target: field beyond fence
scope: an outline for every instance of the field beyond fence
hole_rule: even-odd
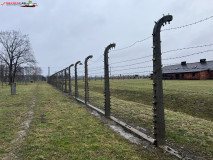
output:
[[[213,136],[212,138],[213,130],[213,109],[211,105],[213,102],[213,81],[209,80],[193,81],[182,80],[184,81],[174,80],[164,80],[163,84],[164,86],[164,99],[166,123],[166,130],[168,143],[174,143],[174,142],[188,150],[192,150],[195,152],[202,152],[210,156],[213,156]],[[111,94],[111,106],[112,114],[130,124],[137,127],[142,127],[146,129],[146,133],[152,136],[153,119],[152,116],[152,80],[148,79],[126,79],[124,80],[110,80]],[[104,82],[100,80],[92,80],[89,82],[90,86],[90,97],[89,102],[94,105],[104,110]],[[82,97],[84,96],[83,81],[79,81],[79,93]]]
[[[184,148],[185,153],[191,152],[194,154],[203,154],[212,157],[213,155],[213,136],[212,138],[213,130],[213,109],[211,105],[213,102],[213,81],[209,80],[201,80],[197,81],[193,80],[163,80],[164,92],[165,117],[166,129],[166,143],[171,146],[178,148]],[[110,79],[111,103],[111,111],[114,116],[133,126],[152,137],[153,120],[152,103],[152,80],[148,79]],[[103,110],[104,110],[104,80],[89,80],[89,103]],[[78,80],[79,97],[84,100],[84,81]]]
[[[182,158],[188,155],[195,155],[196,158],[200,156],[209,159],[213,158],[213,109],[211,105],[213,101],[212,60],[200,59],[202,56],[211,57],[213,49],[209,48],[213,45],[210,41],[209,44],[195,44],[191,46],[183,46],[179,48],[170,48],[171,42],[161,43],[161,35],[173,30],[178,31],[182,29],[188,29],[189,26],[193,27],[212,18],[213,16],[191,23],[164,29],[160,29],[166,24],[171,24],[174,16],[168,15],[164,15],[159,20],[155,22],[152,34],[125,47],[117,48],[115,43],[109,44],[105,49],[103,55],[94,60],[92,54],[85,58],[83,67],[81,61],[78,61],[48,77],[48,83],[65,92],[89,106],[90,104],[103,110],[104,116],[111,119],[111,115],[121,120],[153,138],[150,142],[159,147],[167,145],[175,148],[182,154]],[[199,58],[199,62],[188,63],[188,59],[196,59]],[[169,33],[168,39],[172,40],[172,32]],[[168,44],[170,45],[161,46],[161,44]],[[172,80],[163,80],[165,79],[174,79]]]

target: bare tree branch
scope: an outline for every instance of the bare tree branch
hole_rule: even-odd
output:
[[[0,59],[4,61],[8,66],[9,70],[9,79],[10,83],[14,82],[15,76],[16,76],[17,68],[22,65],[20,64],[25,64],[29,65],[31,64],[35,65],[36,63],[32,50],[28,36],[29,35],[22,35],[22,33],[18,31],[13,31],[8,31],[0,32],[0,44],[2,45],[2,49],[0,53]]]

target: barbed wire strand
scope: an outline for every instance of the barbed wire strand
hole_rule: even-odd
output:
[[[200,23],[208,20],[212,18],[213,18],[213,16],[211,16],[206,18],[205,18],[195,22],[188,24],[176,27],[174,27],[166,29],[161,30],[161,33],[163,31],[167,31],[172,30],[179,29],[187,27]]]
[[[105,69],[102,67],[98,67],[96,68],[88,69],[89,71],[93,71]]]
[[[112,70],[112,72],[121,71],[129,70],[143,68],[149,68],[154,66],[146,66],[144,67],[138,67],[134,68],[136,67],[132,68],[124,69],[116,70]]]
[[[126,62],[137,60],[146,58],[154,56],[152,55],[147,55],[149,56],[140,57],[132,59],[121,61],[110,63],[112,64],[116,64]]]
[[[178,51],[191,49],[200,48],[212,46],[213,44],[206,44],[204,45],[194,46],[182,48],[174,49],[166,51],[163,51],[162,54],[165,53]]]
[[[200,54],[208,52],[213,51],[213,48],[212,50],[208,50],[194,53],[183,56],[173,57],[175,58],[169,58],[163,59],[161,60],[165,60],[176,59],[186,57],[198,54]]]
[[[199,48],[208,47],[213,45],[213,44],[203,44],[205,45],[193,46],[187,47],[175,49],[170,50],[166,51],[163,51],[162,54],[170,52],[180,51],[181,50],[185,50]],[[110,65],[115,64],[127,62],[137,60],[146,58],[154,56],[152,55],[148,55],[146,56],[140,57],[127,60],[114,62],[112,63],[110,63]]]
[[[98,59],[97,57],[97,59],[93,61],[92,59],[91,62],[93,62],[89,65],[97,64],[96,63],[101,60],[101,58],[105,55],[100,55]]]
[[[131,74],[140,73],[152,72],[154,71],[144,71],[140,72],[136,72],[128,73],[123,73],[123,75],[125,74],[129,74],[127,75]]]
[[[103,67],[96,67],[98,68],[94,67],[96,68],[90,68],[88,65],[88,71],[94,71],[104,69]],[[85,71],[85,68],[80,68],[82,69],[78,69],[78,71]]]
[[[151,38],[153,36],[148,36],[150,37],[147,37],[141,40],[136,41],[132,44],[128,46],[121,48],[112,50],[109,52],[115,52],[127,49],[132,47],[138,43],[141,43]]]
[[[110,81],[113,84],[113,83],[119,83],[120,85],[116,84],[116,86],[118,86],[118,87],[123,87],[123,86],[130,86],[130,85],[133,85],[136,84],[136,83],[124,83],[122,82],[122,84],[120,84],[121,82],[120,81],[115,82],[114,79],[117,79],[117,80],[123,80],[123,79],[134,79],[134,78],[130,78],[129,75],[128,78],[127,78],[127,76],[125,76],[126,78],[123,78],[123,75],[120,77],[119,76],[113,75],[113,77],[112,76],[110,80],[112,80]],[[140,86],[143,87],[144,85],[149,85],[150,86],[154,85],[152,83],[137,83],[141,85],[143,85],[143,86]],[[140,88],[140,87],[134,87],[134,88]],[[113,79],[113,78],[115,78]],[[137,78],[136,78],[137,79]]]
[[[146,60],[148,61],[144,61],[140,62],[127,65],[115,66],[114,67],[118,68],[122,67],[133,66],[138,64],[142,64],[147,63],[153,61],[151,60]]]
[[[132,83],[124,82],[126,83],[122,82],[122,85],[134,85],[132,84],[136,85],[134,84],[140,84],[153,85],[153,83],[146,83],[140,82],[142,83],[134,83],[130,82]],[[119,83],[120,85],[120,82],[118,81],[111,81],[113,85],[113,83]],[[112,75],[118,77],[120,76],[117,75]],[[129,75],[128,76],[128,78],[123,78],[125,79],[129,79]],[[141,87],[137,87],[135,88],[139,88]],[[127,77],[127,75],[125,76],[126,77]],[[123,76],[123,75],[122,74],[122,76]],[[117,85],[118,84],[116,84],[116,85]]]
[[[92,74],[103,74],[104,72],[105,71],[101,72],[92,72],[88,73],[91,75]]]

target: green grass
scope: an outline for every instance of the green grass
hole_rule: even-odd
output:
[[[167,139],[174,142],[180,146],[184,146],[186,150],[191,150],[195,152],[200,152],[213,158],[213,110],[212,103],[213,105],[213,81],[209,80],[191,81],[180,81],[168,80],[163,82],[164,88],[164,100],[166,124],[166,129]],[[152,126],[153,128],[152,117],[153,113],[152,108],[152,81],[147,79],[138,79],[134,80],[110,80],[111,102],[111,106],[112,114],[133,125],[145,127],[148,134],[152,135]],[[90,102],[102,109],[104,109],[104,97],[103,92],[104,82],[99,80],[98,81],[89,81],[90,95]],[[84,91],[82,88],[83,84],[80,80],[80,88],[79,92],[83,95]]]
[[[16,132],[20,130],[19,126],[22,121],[26,120],[27,116],[26,115],[29,109],[33,95],[36,93],[36,104],[34,108],[34,115],[29,129],[25,138],[19,146],[19,152],[17,153],[18,159],[27,159],[38,160],[51,159],[56,160],[63,159],[93,159],[102,160],[115,159],[113,160],[122,159],[140,159],[149,160],[168,159],[162,152],[152,151],[146,149],[139,145],[132,144],[121,136],[112,131],[99,120],[87,112],[87,110],[75,103],[69,98],[65,96],[48,84],[43,83],[39,83],[37,88],[35,84],[18,86],[17,91],[18,95],[10,96],[8,88],[0,91],[1,95],[1,106],[0,104],[1,124],[0,128],[1,136],[4,131],[4,137],[1,137],[1,145],[0,159],[4,157],[11,144],[11,140],[15,138]],[[21,119],[19,114],[24,115]],[[8,114],[4,116],[5,113],[9,113]],[[13,128],[12,131],[9,129]],[[10,134],[6,132],[11,132]]]
[[[27,112],[28,112],[30,108],[29,107],[31,101],[35,90],[35,85],[17,85],[17,94],[12,96],[10,94],[10,88],[9,86],[2,88],[0,88],[0,155],[6,153],[6,151],[9,146],[11,141],[18,135],[14,134],[21,129],[21,125],[20,125],[27,117]]]
[[[213,103],[213,80],[185,80],[163,80],[164,96],[164,104],[165,108],[175,111],[186,113],[190,115],[208,120],[213,121],[213,108],[211,104]],[[152,80],[146,79],[131,79],[127,80],[110,80],[110,87],[111,95],[120,99],[135,102],[142,103],[148,105],[152,105],[153,98]],[[90,81],[90,86],[89,84],[90,91],[94,91],[96,92],[103,93],[104,89],[104,81],[97,80],[99,81]],[[82,81],[79,81],[79,88],[85,87]]]

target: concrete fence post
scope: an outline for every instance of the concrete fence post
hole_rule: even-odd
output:
[[[67,93],[67,71],[66,73],[67,68],[65,68],[64,71],[65,83],[65,91],[63,92]]]
[[[58,75],[59,77],[59,88],[61,91],[61,72],[60,70],[58,74],[60,75]]]
[[[65,82],[64,75],[64,71],[63,70],[61,71],[62,75],[62,90],[64,93],[65,84],[64,86]]]
[[[71,64],[68,69],[69,69],[69,92],[70,96],[72,94],[71,91],[72,93],[71,84],[71,67],[75,65],[73,64]]]
[[[64,72],[60,71],[60,82],[61,88],[60,88],[62,92],[63,90],[63,73]]]
[[[58,71],[57,75],[58,73],[58,88],[59,90],[61,86],[60,85],[60,71]]]
[[[56,88],[58,88],[58,71],[56,74]]]
[[[87,63],[89,59],[93,57],[91,54],[90,57],[89,55],[86,59],[85,57],[85,63],[84,61],[85,67],[85,79],[84,77],[85,85],[85,103],[86,105],[89,101],[89,93],[88,78],[88,67]]]
[[[160,32],[162,25],[166,24],[168,22],[172,21],[172,16],[170,15],[165,15],[167,16],[163,16],[158,22],[155,22],[155,25],[153,31],[153,110],[154,114],[153,116],[154,128],[153,126],[154,131],[155,145],[157,146],[164,145],[165,143],[165,124],[164,111],[163,96],[162,77],[162,70],[161,53],[161,49]]]
[[[110,117],[110,93],[109,78],[109,69],[108,58],[108,54],[110,49],[115,47],[117,45],[114,43],[109,45],[105,48],[104,55],[104,78],[105,88],[104,92],[105,98],[105,115],[106,117]]]
[[[77,73],[77,65],[82,63],[79,61],[78,60],[75,64],[75,98],[78,98],[78,86]]]
[[[63,91],[64,87],[64,81],[63,70],[61,70],[61,84],[62,86],[61,91]]]

